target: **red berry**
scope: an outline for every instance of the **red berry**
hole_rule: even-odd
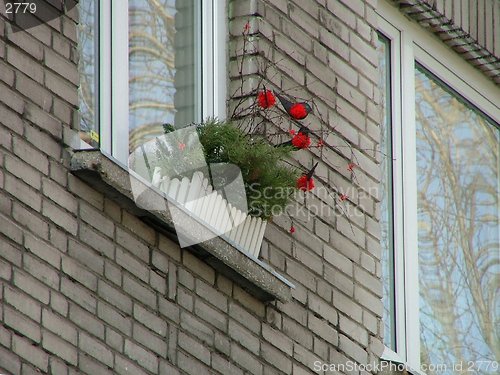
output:
[[[297,104],[293,104],[290,109],[289,112],[292,117],[296,119],[302,119],[306,117],[308,113],[307,114],[307,110],[304,105],[305,104],[299,103],[295,103]]]
[[[289,230],[291,234],[295,233],[296,230],[294,226],[293,225],[289,228],[291,229]]]
[[[301,132],[298,133],[298,134],[293,137],[291,141],[293,146],[298,147],[296,148],[302,149],[307,148],[311,144],[311,140],[309,136]]]
[[[273,92],[269,90],[265,90],[260,92],[259,91],[257,98],[258,104],[261,108],[266,109],[272,107],[276,102],[276,98]]]
[[[297,188],[300,190],[305,191],[309,191],[313,189],[315,187],[314,180],[312,177],[310,178],[309,179],[307,175],[302,175],[297,181]]]

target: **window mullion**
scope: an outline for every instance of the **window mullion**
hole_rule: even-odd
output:
[[[111,64],[109,63],[111,60],[111,3],[108,1],[97,1],[99,9],[99,48],[99,73],[98,86],[99,108],[98,112],[99,116],[100,138],[100,146],[102,150],[111,155],[112,134],[111,129]]]
[[[403,200],[404,204],[403,215],[404,226],[403,233],[404,237],[405,291],[406,333],[406,354],[407,362],[411,368],[420,369],[420,331],[419,306],[418,246],[418,227],[416,161],[416,142],[414,72],[415,66],[413,48],[413,40],[408,32],[404,31],[401,34],[401,66],[402,88],[401,93],[402,123],[401,132],[402,142],[401,146],[403,162]]]
[[[128,50],[129,36],[128,27],[129,23],[128,18],[128,0],[111,0],[111,10],[112,14],[111,21],[111,105],[111,120],[112,126],[111,139],[111,154],[119,161],[126,165],[129,153],[129,148],[128,144],[129,136],[129,75],[129,55]]]

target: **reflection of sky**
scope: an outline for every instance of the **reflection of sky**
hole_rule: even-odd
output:
[[[498,205],[499,183],[498,167],[499,149],[499,132],[491,122],[446,90],[421,70],[416,71],[417,157],[420,288],[422,362],[452,364],[460,361],[495,360],[493,343],[488,344],[484,337],[494,331],[499,302],[495,303],[495,292],[499,291],[494,279],[500,274]],[[485,324],[488,320],[494,325],[485,329]]]

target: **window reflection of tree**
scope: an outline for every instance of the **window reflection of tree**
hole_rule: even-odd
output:
[[[95,121],[96,99],[96,83],[95,79],[96,59],[95,52],[96,44],[95,35],[96,31],[95,26],[96,21],[95,4],[95,0],[81,0],[79,3],[80,22],[78,26],[78,49],[79,61],[78,66],[80,81],[79,93],[80,113],[80,122],[81,138],[88,143],[93,143],[89,134],[93,130],[97,132],[97,125]]]
[[[500,277],[499,228],[499,131],[492,123],[446,90],[432,78],[419,69],[416,74],[417,162],[418,194],[421,346],[422,363],[444,363],[451,364],[463,361],[495,360],[500,357],[500,342],[498,337],[500,297],[498,290]]]

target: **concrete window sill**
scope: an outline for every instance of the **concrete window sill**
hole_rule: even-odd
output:
[[[282,303],[291,300],[291,290],[295,286],[268,265],[238,249],[220,237],[215,237],[202,243],[186,248],[226,276],[236,282],[250,293],[264,301],[280,300]],[[105,155],[99,150],[76,151],[71,157],[70,166],[72,173],[96,189],[119,202],[126,208],[156,229],[163,232],[170,237],[176,239],[173,221],[169,210],[155,211],[141,209],[134,202],[130,179],[134,179],[125,166]],[[163,199],[167,199],[159,190],[151,188],[149,193],[157,195]],[[147,186],[144,182],[136,179],[137,183]]]

